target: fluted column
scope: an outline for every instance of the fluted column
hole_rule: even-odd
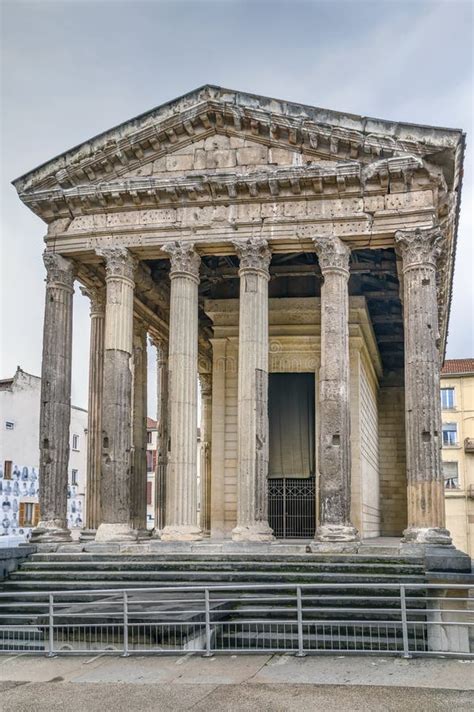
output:
[[[102,445],[102,414],[105,314],[105,288],[86,288],[81,288],[82,293],[90,299],[90,336],[89,369],[88,416],[87,457],[86,492],[86,529],[95,532],[101,521],[100,492],[101,459]]]
[[[166,475],[168,455],[168,345],[164,340],[159,342],[155,341],[154,344],[157,350],[157,425],[158,429],[157,438],[157,455],[155,479],[155,535],[160,536],[166,521]]]
[[[167,483],[166,524],[161,535],[162,540],[196,540],[202,538],[202,532],[197,523],[197,403],[198,329],[198,291],[200,258],[191,243],[175,242],[164,246],[163,250],[169,254],[171,263],[170,277],[171,281],[169,341],[169,400],[170,420]]]
[[[336,236],[317,236],[313,240],[323,278],[321,289],[321,363],[319,377],[319,446],[318,450],[319,470],[319,524],[315,536],[316,544],[334,544],[358,541],[358,533],[350,522],[351,494],[350,411],[349,384],[349,308],[348,289],[350,249]]]
[[[268,353],[269,347],[268,324],[268,287],[271,253],[265,240],[257,238],[238,240],[233,242],[240,260],[239,362],[238,383],[238,469],[237,492],[237,524],[232,533],[234,541],[271,541],[274,535],[268,523],[267,481],[269,452],[268,395]]]
[[[439,228],[397,231],[395,240],[402,257],[405,347],[405,415],[407,463],[408,526],[404,533],[404,541],[437,544],[451,544],[450,534],[445,527],[445,498],[441,459],[440,361],[436,274],[436,263],[443,237]]]
[[[209,534],[210,530],[211,508],[211,453],[212,431],[212,374],[208,373],[201,373],[199,377],[201,386],[201,424],[200,429],[201,441],[200,494],[200,524],[204,533]]]
[[[105,259],[106,275],[106,301],[104,371],[104,389],[102,419],[102,450],[101,495],[102,521],[97,531],[96,541],[126,540],[135,538],[131,523],[130,479],[131,475],[131,403],[132,377],[130,363],[133,347],[133,312],[135,259],[126,248],[105,248],[97,251]]]
[[[132,527],[145,533],[147,528],[147,464],[146,460],[147,442],[147,329],[144,323],[135,317],[134,322],[133,349],[133,377],[132,436],[133,448],[131,487],[131,497]]]
[[[75,273],[73,262],[53,252],[45,252],[43,258],[47,273],[43,341],[40,414],[40,462],[39,487],[40,521],[33,533],[32,541],[41,542],[70,541],[70,533],[67,527],[67,500],[71,399],[72,324],[73,290]]]

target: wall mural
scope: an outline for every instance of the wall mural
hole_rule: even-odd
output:
[[[30,538],[32,529],[37,523],[39,518],[39,473],[37,467],[9,463],[4,465],[0,465],[0,501],[1,505],[0,520],[0,536],[13,535],[23,536],[26,540]],[[67,517],[69,529],[79,529],[83,527],[84,513],[84,495],[78,493],[78,486],[68,484]]]

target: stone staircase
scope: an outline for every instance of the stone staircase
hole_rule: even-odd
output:
[[[192,609],[198,597],[202,602],[202,594],[191,591],[156,595],[145,590],[157,587],[225,586],[225,590],[212,599],[213,647],[219,650],[297,649],[298,639],[294,593],[296,585],[312,584],[316,587],[303,590],[304,623],[303,636],[307,646],[319,650],[359,650],[370,649],[389,650],[396,640],[397,650],[401,645],[401,626],[389,625],[400,622],[400,605],[397,592],[386,586],[392,583],[406,583],[411,620],[424,621],[424,590],[410,589],[410,584],[426,582],[423,562],[415,558],[374,555],[337,555],[244,553],[240,554],[171,552],[130,554],[120,553],[35,553],[1,584],[0,615],[0,640],[4,649],[10,639],[13,649],[18,642],[14,629],[5,630],[4,626],[37,626],[38,636],[29,644],[25,641],[25,650],[43,650],[47,626],[45,602],[49,591],[60,591],[66,594],[64,612],[85,611],[84,603],[91,600],[86,592],[101,589],[108,601],[107,612],[121,611],[122,594],[111,595],[106,592],[119,589],[146,589],[140,594],[131,594],[131,603],[137,599],[130,645],[131,649],[154,643],[169,650],[198,647],[206,625],[201,608],[193,614]],[[173,635],[162,626],[160,635],[150,627],[147,615],[153,607],[154,622],[184,624],[178,632],[175,625]],[[422,625],[409,627],[412,647],[423,650],[426,645]],[[256,584],[265,586],[257,595],[265,600],[257,600],[250,587]],[[96,595],[87,612],[99,610]],[[356,587],[337,588],[330,585],[356,584]],[[61,615],[55,612],[55,624],[61,626]],[[103,626],[113,620],[113,614],[109,620],[104,615]],[[120,636],[117,632],[115,644],[120,647]]]

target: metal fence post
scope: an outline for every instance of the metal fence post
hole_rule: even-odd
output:
[[[307,654],[304,652],[303,629],[303,614],[302,603],[301,586],[296,586],[297,618],[298,644],[298,650],[296,654],[297,657],[303,657]]]
[[[400,585],[400,592],[401,614],[402,629],[403,643],[403,658],[410,658],[408,634],[407,615],[406,604],[405,589],[405,585]]]
[[[206,645],[206,649],[202,657],[211,657],[213,654],[211,650],[211,632],[210,609],[210,602],[209,589],[205,588],[205,627]]]
[[[123,652],[122,656],[127,657],[130,655],[129,650],[129,646],[128,635],[129,631],[128,626],[128,595],[126,589],[123,592]]]
[[[54,594],[50,592],[49,597],[49,607],[48,605],[49,612],[48,619],[49,617],[48,630],[48,657],[55,657],[54,648]]]

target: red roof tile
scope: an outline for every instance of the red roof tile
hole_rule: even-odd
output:
[[[446,360],[441,371],[441,375],[459,374],[470,373],[474,373],[474,358],[467,358],[465,359],[454,359]]]
[[[157,427],[157,421],[149,417],[147,417],[147,429],[156,429]]]

